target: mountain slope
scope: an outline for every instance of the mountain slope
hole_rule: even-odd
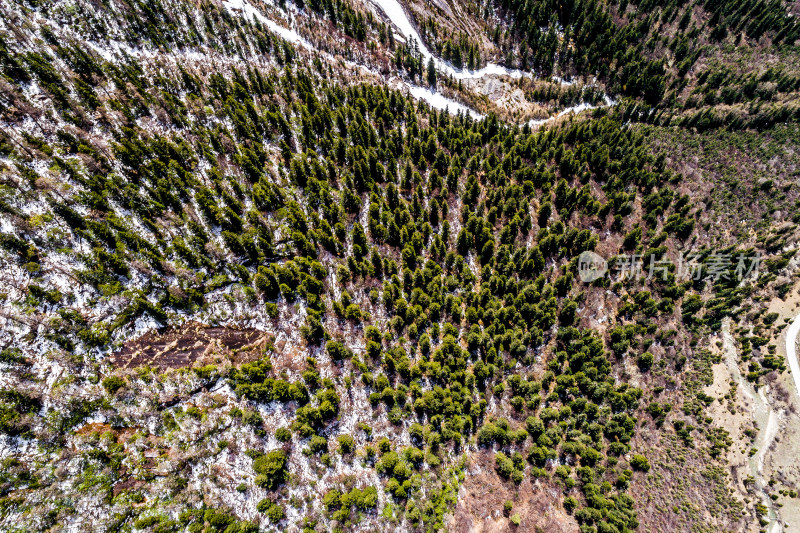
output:
[[[175,0],[0,3],[0,259],[3,263],[0,350],[0,521],[7,530],[249,531],[542,529],[563,531],[756,530],[764,515],[777,524],[780,512],[763,480],[751,494],[733,489],[726,459],[734,440],[706,411],[719,358],[713,337],[726,319],[741,319],[751,381],[775,380],[785,366],[767,345],[779,329],[763,316],[765,307],[794,288],[796,123],[732,135],[723,131],[793,119],[795,90],[789,70],[748,71],[755,88],[723,105],[706,96],[694,116],[675,83],[726,93],[734,78],[680,78],[625,31],[606,49],[585,40],[607,32],[583,26],[581,13],[606,14],[596,20],[630,29],[638,11],[621,21],[614,5],[581,4],[574,21],[561,12],[548,34],[566,46],[590,47],[587,57],[545,54],[517,64],[466,45],[466,66],[412,14],[364,3],[285,4]],[[527,39],[550,7],[545,3],[474,10],[448,3],[465,28],[509,27],[508,40]],[[762,272],[742,279],[731,262],[715,280],[682,278],[675,264],[689,250],[709,269],[719,254],[763,254]],[[772,53],[784,53],[796,30],[770,3],[767,17],[747,24],[724,9],[716,17],[754,39],[768,35]],[[618,276],[629,254],[672,260],[664,276]],[[591,250],[610,260],[610,275],[589,283],[581,282],[578,255]],[[741,188],[760,196],[750,235],[735,228]],[[719,143],[761,147],[746,160],[741,181]],[[578,80],[573,85],[543,76],[556,72]],[[767,185],[760,172],[767,163],[775,173]]]

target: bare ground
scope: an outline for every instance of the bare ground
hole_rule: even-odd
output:
[[[465,479],[459,491],[459,500],[453,513],[446,523],[446,530],[455,533],[492,533],[509,531],[522,532],[574,532],[579,531],[578,525],[574,518],[566,513],[562,505],[563,495],[559,489],[526,476],[519,486],[510,481],[503,481],[490,465],[494,464],[493,453],[487,450],[481,450],[470,457]],[[504,513],[503,505],[508,499],[514,504],[509,516],[519,514],[520,524],[516,527]]]
[[[152,331],[137,339],[127,342],[120,351],[110,357],[112,364],[119,368],[133,368],[143,366],[148,366],[160,369],[188,367],[196,363],[203,364],[213,363],[224,356],[238,364],[254,360],[260,357],[271,337],[255,329],[239,329],[228,327],[209,327],[194,322],[183,326],[168,329],[163,333]]]

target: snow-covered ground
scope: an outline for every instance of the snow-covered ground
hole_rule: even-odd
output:
[[[433,55],[424,43],[408,17],[403,7],[398,0],[372,0],[374,4],[380,8],[407,40],[413,40],[417,42],[420,52],[427,63],[428,59],[433,59],[439,71],[456,79],[473,79],[491,75],[508,76],[513,78],[532,77],[531,73],[515,69],[510,69],[497,64],[489,63],[483,68],[478,70],[458,69]]]
[[[489,62],[484,68],[478,70],[458,69],[446,62],[434,56],[423,41],[398,0],[372,0],[384,13],[403,35],[408,40],[413,40],[417,42],[421,54],[427,63],[428,59],[433,59],[438,71],[459,80],[475,79],[491,76],[507,76],[515,80],[523,77],[532,78],[532,73],[506,67]],[[462,105],[451,101],[432,90],[420,87],[412,87],[409,92],[416,98],[428,101],[432,107],[439,109],[455,105],[457,107],[448,107],[452,111],[466,110],[475,118],[483,118],[480,114]],[[555,119],[571,113],[577,114],[581,112],[599,107],[584,102],[575,106],[569,107],[558,114],[545,119],[529,121],[530,126],[538,126]],[[552,78],[563,85],[572,85],[575,81],[566,81],[558,77]],[[604,96],[604,104],[609,107],[615,103],[608,96]]]
[[[477,79],[492,76],[505,76],[515,79],[525,77],[532,78],[533,74],[516,69],[509,69],[498,64],[490,63],[478,70],[458,69],[446,62],[434,56],[424,43],[408,17],[403,7],[398,0],[372,0],[398,29],[406,40],[413,40],[417,42],[419,50],[425,61],[433,59],[439,72],[460,80]],[[232,14],[240,14],[246,18],[255,18],[272,32],[289,42],[299,45],[311,52],[324,56],[334,64],[337,60],[326,52],[318,50],[315,46],[292,29],[280,25],[266,16],[258,9],[246,0],[225,0],[223,4]],[[482,114],[467,106],[447,97],[433,89],[412,84],[405,81],[398,81],[395,86],[416,99],[426,101],[433,109],[446,110],[452,114],[466,113],[475,119],[483,119]],[[577,114],[598,107],[584,102],[561,111],[558,115],[529,121],[530,126],[535,127],[571,113]],[[380,77],[378,73],[363,65],[346,60],[348,66],[359,69]],[[575,82],[567,82],[559,78],[552,78],[566,86]],[[605,105],[615,105],[609,97],[604,96]]]
[[[467,113],[475,119],[482,119],[483,115],[468,107],[444,96],[440,93],[428,88],[413,85],[406,83],[402,83],[412,97],[428,102],[433,108],[441,110],[445,109],[454,114],[460,112]]]
[[[303,38],[295,31],[281,26],[272,20],[263,15],[259,10],[245,0],[226,0],[222,5],[230,11],[235,12],[232,10],[240,10],[244,15],[255,18],[267,27],[267,29],[289,42],[300,45],[309,50],[314,50],[313,45]]]
[[[271,31],[280,37],[292,43],[300,45],[308,50],[327,57],[330,61],[335,63],[334,58],[328,54],[318,50],[308,41],[299,35],[296,31],[283,27],[267,17],[246,0],[227,0],[222,4],[234,14],[240,13],[246,17],[257,19]],[[400,89],[404,90],[414,98],[425,101],[435,109],[447,109],[450,113],[455,114],[462,112],[470,114],[475,119],[483,118],[483,115],[468,107],[428,88],[417,86],[403,81],[398,84]],[[494,65],[488,65],[483,69],[474,73],[483,72],[479,76],[499,73],[505,68]],[[348,65],[378,75],[363,65],[356,64],[348,61]],[[430,53],[425,48],[426,57],[430,57]]]
[[[546,119],[532,119],[528,124],[532,127],[539,126],[569,114],[578,114],[584,111],[595,109],[601,107],[612,106],[617,103],[606,95],[604,97],[604,105],[601,106],[589,104],[584,102],[574,106],[569,107],[563,110],[556,115],[549,117]]]

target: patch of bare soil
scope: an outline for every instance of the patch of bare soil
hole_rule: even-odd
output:
[[[491,467],[494,463],[493,453],[483,450],[471,456],[465,479],[459,491],[458,504],[446,524],[446,530],[454,533],[525,532],[574,532],[580,530],[574,518],[566,513],[562,504],[563,498],[560,490],[534,480],[527,476],[518,487],[512,482],[502,480]],[[504,503],[508,499],[514,504],[509,516],[504,515]],[[514,515],[519,515],[520,521],[518,526],[514,525],[509,518]]]
[[[714,419],[715,426],[724,429],[733,440],[733,444],[724,454],[726,464],[730,473],[730,478],[725,485],[733,492],[733,496],[745,506],[755,492],[749,480],[751,475],[749,463],[750,453],[754,439],[744,432],[749,430],[755,436],[759,428],[753,414],[753,399],[748,397],[744,390],[736,384],[733,374],[724,361],[713,365],[713,384],[705,387],[703,392],[716,400],[707,409],[707,414]],[[746,526],[742,523],[741,530],[757,531],[757,520],[749,520]],[[721,349],[718,345],[712,345],[712,351],[717,351]]]
[[[148,366],[161,369],[189,367],[196,363],[209,364],[221,357],[226,357],[236,365],[258,359],[273,336],[252,328],[244,329],[229,327],[211,327],[196,323],[190,323],[179,327],[171,327],[164,332],[152,331],[132,341],[126,342],[122,349],[111,356],[110,360],[115,368],[133,368],[143,366]]]
[[[797,460],[797,451],[800,447],[800,404],[787,363],[787,371],[779,374],[773,374],[772,379],[768,380],[769,392],[769,399],[775,408],[783,412],[777,433],[769,448],[765,453],[763,459],[763,472],[765,479],[772,483],[769,487],[770,493],[778,498],[776,503],[780,506],[779,515],[786,531],[792,531],[800,527],[800,498],[791,496],[787,492],[800,490],[800,465]],[[795,285],[783,300],[777,298],[770,302],[768,312],[776,312],[780,315],[776,323],[790,323],[794,317],[800,313],[800,287]],[[779,355],[786,356],[786,334],[788,327],[784,327],[769,341],[775,344]]]

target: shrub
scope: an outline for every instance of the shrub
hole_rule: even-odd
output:
[[[302,337],[310,344],[317,345],[321,343],[325,336],[325,330],[318,318],[310,314],[306,318],[306,323],[300,329]]]
[[[646,472],[650,470],[650,464],[646,457],[639,454],[634,454],[630,462],[632,467],[636,470]]]
[[[291,438],[291,433],[289,429],[285,427],[281,427],[276,430],[275,435],[277,440],[281,442],[288,442]]]
[[[114,394],[125,385],[125,381],[118,376],[108,376],[102,380],[102,385],[107,392],[112,395]]]
[[[645,352],[639,355],[637,359],[637,363],[639,367],[642,371],[648,371],[652,366],[654,361],[654,357],[652,353],[648,352]]]
[[[479,445],[486,447],[492,446],[494,442],[496,442],[502,445],[508,442],[509,438],[505,428],[500,425],[500,422],[496,425],[488,421],[478,432],[478,436],[477,437]]]
[[[345,319],[356,321],[361,321],[362,315],[360,308],[355,304],[351,304],[346,307],[344,313]]]
[[[330,489],[323,497],[323,504],[328,511],[332,511],[338,509],[341,505],[341,493],[335,489]]]
[[[14,364],[23,362],[25,359],[18,348],[8,348],[6,349],[0,350],[0,363]]]
[[[257,504],[257,510],[262,513],[266,514],[271,523],[276,523],[283,519],[285,515],[283,508],[266,497]],[[258,532],[258,529],[254,530]]]
[[[513,461],[509,458],[502,452],[498,452],[495,456],[495,460],[496,468],[497,472],[503,477],[507,479],[511,477],[514,472],[514,465]]]
[[[256,483],[263,488],[273,489],[285,481],[287,477],[287,458],[286,453],[282,450],[275,450],[258,457],[253,461],[253,468],[256,473],[259,474],[256,478]]]
[[[267,498],[260,500],[256,507],[257,511],[262,513],[267,511],[273,504],[272,500],[268,498]]]
[[[577,507],[578,503],[577,499],[571,496],[567,496],[564,500],[563,504],[566,511],[571,514],[574,510]]]
[[[411,441],[417,445],[421,444],[424,439],[424,427],[420,424],[415,422],[410,426],[408,431]]]
[[[336,341],[329,341],[326,345],[326,350],[328,354],[333,360],[337,361],[345,359],[352,357],[352,352],[345,346],[341,343]]]
[[[345,454],[352,453],[355,447],[355,441],[353,437],[349,435],[341,435],[338,437],[339,449],[340,453]]]
[[[327,440],[323,437],[318,435],[311,436],[309,447],[312,452],[317,454],[327,452],[328,450],[328,444]]]
[[[538,418],[533,416],[529,416],[526,420],[526,425],[527,431],[533,440],[537,440],[539,436],[544,433],[545,428],[543,422]]]
[[[149,516],[145,517],[139,519],[134,522],[134,527],[138,529],[146,529],[159,523],[164,519],[159,516]]]

